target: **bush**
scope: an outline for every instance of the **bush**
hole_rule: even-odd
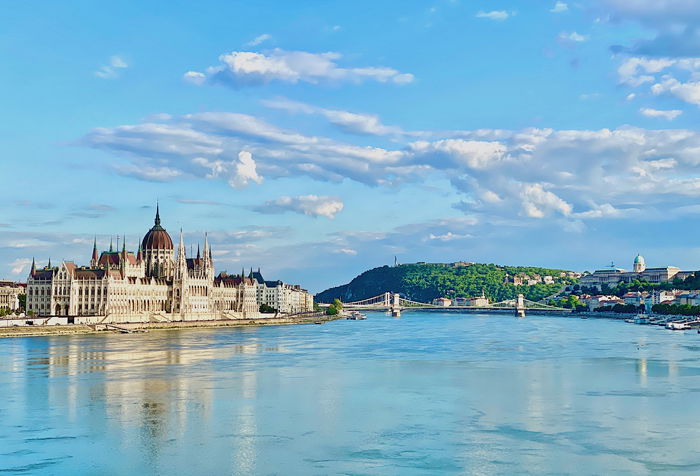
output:
[[[259,312],[262,313],[277,313],[277,309],[274,308],[264,303],[260,305]]]

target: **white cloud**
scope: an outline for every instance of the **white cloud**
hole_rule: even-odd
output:
[[[412,74],[400,72],[390,67],[365,67],[345,68],[338,66],[337,62],[342,56],[337,52],[314,53],[302,51],[289,51],[274,49],[269,54],[241,51],[236,51],[219,56],[221,64],[207,68],[204,72],[190,71],[184,74],[184,79],[195,84],[202,84],[206,82],[217,83],[235,87],[261,85],[276,81],[295,84],[301,82],[316,84],[326,82],[347,82],[360,83],[366,81],[374,81],[382,83],[404,84],[412,82],[414,78]]]
[[[654,95],[669,93],[686,102],[691,104],[700,105],[700,82],[696,81],[691,81],[683,83],[672,77],[667,77],[662,81],[652,86],[651,91]]]
[[[608,203],[595,206],[589,210],[574,214],[578,218],[617,218],[622,216],[623,212],[612,205]],[[625,213],[629,214],[631,210],[627,209]]]
[[[205,83],[206,79],[206,75],[200,72],[190,71],[183,74],[183,79],[186,81],[196,85],[201,85]]]
[[[562,32],[559,34],[559,38],[564,41],[575,42],[586,42],[589,38],[588,36],[580,34],[574,31],[575,32]]]
[[[339,254],[343,254],[351,256],[356,256],[358,253],[358,251],[354,249],[350,248],[342,248],[332,251],[335,253]]]
[[[480,11],[476,14],[476,18],[483,18],[492,20],[497,21],[502,21],[508,19],[512,15],[514,15],[514,12],[510,12],[503,10],[495,10],[491,11]]]
[[[269,41],[273,37],[269,34],[265,33],[258,36],[246,44],[246,46],[250,47],[257,46],[264,42]]]
[[[571,215],[573,209],[572,205],[562,199],[552,192],[545,190],[542,184],[537,183],[533,184],[523,184],[520,195],[522,202],[522,209],[526,216],[533,218],[543,218],[553,212],[557,212],[565,216]]]
[[[122,164],[114,166],[115,169],[119,174],[136,178],[147,181],[162,182],[171,181],[182,176],[183,172],[179,170],[168,167],[155,167],[148,165],[140,165],[131,163],[133,164]]]
[[[342,131],[354,134],[383,136],[388,135],[399,135],[404,133],[401,128],[394,126],[388,126],[383,124],[378,116],[373,114],[357,113],[340,110],[326,109],[282,98],[271,100],[266,100],[262,102],[268,107],[285,110],[292,113],[317,114],[326,118],[329,122],[337,127]]]
[[[637,87],[645,83],[654,81],[654,74],[658,73],[676,64],[676,61],[668,58],[650,59],[639,57],[632,57],[625,59],[618,68],[618,75],[620,83],[626,84],[633,87]]]
[[[450,231],[449,232],[442,234],[437,235],[432,233],[428,235],[427,239],[432,240],[436,240],[440,241],[445,242],[464,239],[473,237],[469,234],[457,234]]]
[[[247,151],[241,151],[238,155],[238,161],[234,163],[234,173],[228,183],[235,188],[242,188],[248,185],[249,182],[254,182],[258,184],[262,183],[263,179],[257,172],[256,165],[251,153]]]
[[[409,144],[409,149],[418,160],[430,157],[430,165],[437,168],[450,168],[456,166],[466,167],[472,169],[482,169],[489,168],[505,158],[506,147],[499,142],[466,140],[462,139],[447,139],[430,142],[426,141],[420,141]]]
[[[12,274],[17,275],[24,273],[28,268],[32,261],[31,259],[27,258],[19,258],[14,260],[14,261],[10,263],[10,270]]]
[[[637,95],[635,93],[631,93],[627,95],[626,98],[627,101],[631,101],[635,99]]]
[[[410,131],[393,137],[394,148],[369,145],[371,138],[363,137],[361,145],[279,128],[257,117],[235,113],[198,113],[163,118],[161,122],[92,130],[83,138],[82,144],[114,153],[112,166],[124,173],[151,180],[184,179],[221,180],[237,186],[285,177],[306,177],[315,180],[337,182],[348,180],[372,186],[387,187],[424,180],[429,177],[448,180],[463,200],[455,207],[469,214],[478,213],[500,220],[512,221],[552,219],[581,220],[591,219],[606,204],[623,211],[631,209],[630,197],[643,202],[642,213],[665,207],[680,197],[700,197],[700,133],[692,130],[649,130],[631,127],[591,130],[526,129],[514,131],[503,130],[421,131],[426,140],[415,141]],[[282,203],[267,203],[267,210],[293,210],[318,216],[335,216],[335,208],[313,208],[308,201],[288,196]],[[422,236],[444,234],[429,229]],[[316,112],[331,122],[334,117]]]
[[[640,113],[646,117],[655,118],[662,118],[668,120],[672,120],[684,113],[680,110],[660,110],[649,108],[640,108]]]
[[[96,71],[93,73],[98,77],[104,79],[114,79],[119,77],[119,70],[128,68],[128,65],[125,60],[121,57],[115,55],[110,58],[109,64],[102,66]]]
[[[275,214],[290,211],[314,217],[322,216],[331,219],[344,208],[344,203],[340,198],[328,196],[305,195],[296,197],[284,196],[267,202],[254,208],[254,210],[263,213]]]
[[[566,3],[559,1],[558,0],[550,10],[550,12],[555,13],[560,13],[568,11],[568,6]]]

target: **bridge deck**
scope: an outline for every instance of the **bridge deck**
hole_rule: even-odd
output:
[[[451,306],[447,307],[429,306],[413,306],[409,307],[400,307],[401,312],[414,311],[473,311],[477,312],[490,311],[504,311],[513,312],[517,309],[514,307],[484,307],[462,306]],[[345,305],[343,309],[350,310],[379,311],[388,311],[392,308],[383,306],[357,306]],[[531,308],[525,308],[527,312],[537,311],[548,312],[569,313],[573,310],[562,308],[541,308],[533,307]]]

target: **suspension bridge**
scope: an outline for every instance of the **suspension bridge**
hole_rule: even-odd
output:
[[[400,316],[401,312],[429,310],[474,312],[510,312],[519,317],[524,317],[526,312],[545,313],[553,312],[562,313],[571,313],[571,309],[562,308],[528,300],[524,298],[523,294],[519,294],[517,298],[480,306],[443,306],[427,303],[423,303],[403,298],[397,293],[386,292],[380,295],[371,298],[350,302],[343,302],[343,310],[366,311],[389,311],[395,316]]]

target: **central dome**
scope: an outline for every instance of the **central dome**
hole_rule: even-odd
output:
[[[159,208],[157,205],[157,209],[154,226],[150,229],[144,237],[142,243],[142,250],[173,250],[174,248],[173,242],[170,236],[165,229],[161,226],[161,222],[159,214]]]

